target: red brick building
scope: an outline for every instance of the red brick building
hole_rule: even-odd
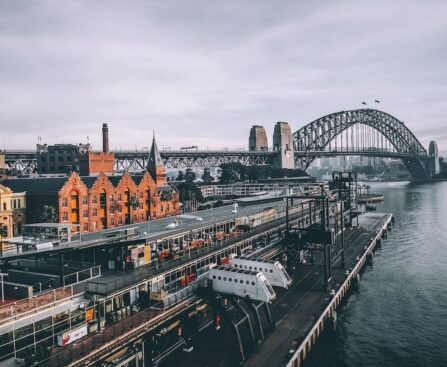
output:
[[[44,205],[54,206],[57,210],[58,216],[58,222],[79,224],[82,232],[89,232],[179,214],[179,196],[177,190],[166,183],[166,173],[154,138],[148,162],[147,172],[137,175],[131,175],[127,172],[120,176],[111,176],[101,173],[97,176],[83,176],[73,173],[68,177],[61,177],[14,179],[9,179],[2,183],[15,191],[21,190],[27,192],[28,223],[33,223],[41,221],[40,216]]]
[[[114,153],[106,152],[98,152],[88,151],[80,155],[79,162],[80,170],[79,168],[80,175],[84,176],[95,175],[100,174],[98,173],[113,174],[114,172],[114,168],[115,158]]]

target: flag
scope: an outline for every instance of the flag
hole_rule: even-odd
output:
[[[375,103],[380,103],[380,101],[379,100],[375,100]]]
[[[362,102],[363,105],[367,105],[367,103],[363,101]]]

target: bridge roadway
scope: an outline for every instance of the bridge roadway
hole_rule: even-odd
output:
[[[243,365],[250,367],[268,367],[285,366],[291,357],[286,355],[295,339],[300,344],[323,310],[328,304],[331,298],[324,289],[322,265],[299,264],[293,274],[294,283],[290,289],[286,291],[275,289],[279,296],[271,309],[273,317],[276,322],[276,328],[254,352]],[[236,342],[233,334],[224,328],[217,333],[213,328],[208,328],[198,339],[193,353],[189,354],[178,352],[165,359],[159,366],[164,367],[174,365],[178,367],[227,366],[240,365],[238,350],[234,346]],[[353,268],[357,262],[356,258],[364,251],[364,247],[370,245],[371,239],[384,224],[388,215],[373,213],[369,213],[359,217],[360,226],[348,229],[345,235],[345,250],[346,268]],[[334,262],[333,274],[334,284],[333,289],[338,289],[346,278],[345,269],[340,267],[340,258]]]

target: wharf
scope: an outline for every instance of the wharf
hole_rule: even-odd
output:
[[[291,366],[295,367],[300,366],[302,361],[315,343],[323,328],[327,319],[334,315],[337,307],[346,295],[353,281],[381,238],[391,224],[392,214],[368,213],[359,217],[359,225],[345,231],[345,267],[341,268],[341,260],[337,259],[333,264],[332,273],[332,288],[336,292],[335,296],[331,296],[324,290],[323,267],[319,265],[301,264],[297,266],[293,275],[294,282],[291,288],[284,292],[278,292],[279,297],[271,307],[272,316],[276,323],[274,331],[259,345],[245,362],[244,366],[256,367],[263,366]],[[230,366],[240,364],[235,358],[236,350],[232,353],[228,353],[228,339],[232,337],[231,332],[223,337],[219,335],[211,328],[203,332],[202,336],[198,338],[197,346],[193,353],[187,355],[177,352],[167,358],[159,365],[166,366],[174,364],[178,366],[208,366],[221,365]],[[293,342],[298,342],[299,347],[290,347]],[[288,354],[291,349],[296,350],[294,354]],[[345,268],[351,270],[347,277]]]

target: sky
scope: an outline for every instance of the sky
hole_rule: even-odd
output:
[[[363,101],[404,121],[427,148],[430,140],[437,140],[440,150],[447,150],[447,122],[445,109],[447,97],[447,1],[378,0],[370,1],[262,1],[164,0],[158,1],[70,0],[0,0],[0,149],[34,149],[39,137],[47,144],[89,142],[97,149],[101,149],[101,125],[108,122],[111,149],[132,149],[150,146],[154,130],[160,149],[196,145],[200,148],[247,148],[250,127],[254,124],[265,125],[270,145],[276,121],[289,121],[293,131],[326,114],[361,107]]]

